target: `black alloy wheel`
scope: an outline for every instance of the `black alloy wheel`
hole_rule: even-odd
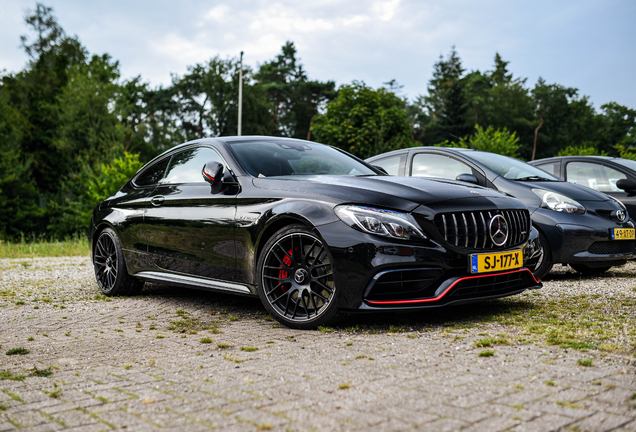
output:
[[[98,285],[103,294],[108,296],[123,295],[134,295],[139,293],[143,285],[142,281],[128,275],[120,243],[115,232],[111,228],[106,228],[100,234],[95,244],[93,256],[93,261],[95,274]]]
[[[301,225],[293,225],[279,231],[267,242],[259,259],[259,295],[264,305],[273,317],[286,326],[299,329],[311,329],[334,322],[338,314],[332,260],[330,252],[324,244],[312,231]]]

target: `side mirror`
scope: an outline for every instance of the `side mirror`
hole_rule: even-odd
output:
[[[629,179],[620,179],[616,182],[616,186],[620,189],[630,192],[636,190],[636,184],[633,180]]]
[[[214,161],[210,161],[203,166],[202,173],[204,180],[212,185],[219,184],[222,180],[224,167],[221,163]]]
[[[372,165],[374,168],[382,172],[383,174],[388,175],[390,174],[382,167],[377,165]]]
[[[455,180],[460,181],[461,181],[477,185],[479,184],[479,182],[476,176],[472,174],[464,173],[458,175]]]

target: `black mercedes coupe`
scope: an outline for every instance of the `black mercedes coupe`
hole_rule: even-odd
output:
[[[259,297],[272,317],[291,328],[308,329],[332,323],[343,313],[373,311],[407,311],[507,296],[543,286],[527,267],[532,267],[541,256],[537,231],[532,228],[528,209],[521,201],[493,190],[461,182],[393,177],[355,157],[335,148],[302,140],[268,137],[228,137],[193,141],[175,147],[146,164],[115,195],[101,202],[94,210],[90,228],[92,255],[97,282],[104,295],[131,295],[140,292],[144,281]]]

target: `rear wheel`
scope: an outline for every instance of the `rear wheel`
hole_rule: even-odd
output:
[[[591,275],[600,274],[604,273],[609,270],[612,266],[594,267],[590,267],[584,264],[569,264],[574,270],[585,275]]]
[[[312,329],[335,322],[339,315],[336,300],[337,289],[335,285],[333,270],[333,260],[327,247],[313,232],[303,225],[291,225],[275,233],[265,245],[258,261],[258,292],[264,306],[275,319],[286,326],[299,329]]]
[[[103,294],[108,296],[129,295],[135,295],[139,293],[143,286],[143,282],[129,275],[127,271],[120,243],[115,232],[110,228],[106,228],[100,233],[95,245],[93,256],[93,261],[96,280],[100,289]]]
[[[539,231],[539,242],[542,254],[534,268],[533,273],[537,279],[541,279],[545,277],[550,271],[553,265],[551,252],[549,244],[546,237]]]

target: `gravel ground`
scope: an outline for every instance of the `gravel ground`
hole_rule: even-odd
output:
[[[0,431],[97,430],[343,430],[625,430],[636,431],[636,279],[636,264],[628,264],[599,277],[583,277],[560,265],[547,277],[542,290],[482,304],[434,310],[420,314],[351,316],[335,327],[313,332],[283,328],[269,318],[257,300],[148,284],[140,297],[107,299],[99,294],[88,258],[0,259]],[[28,350],[27,354],[5,355],[20,348]]]

